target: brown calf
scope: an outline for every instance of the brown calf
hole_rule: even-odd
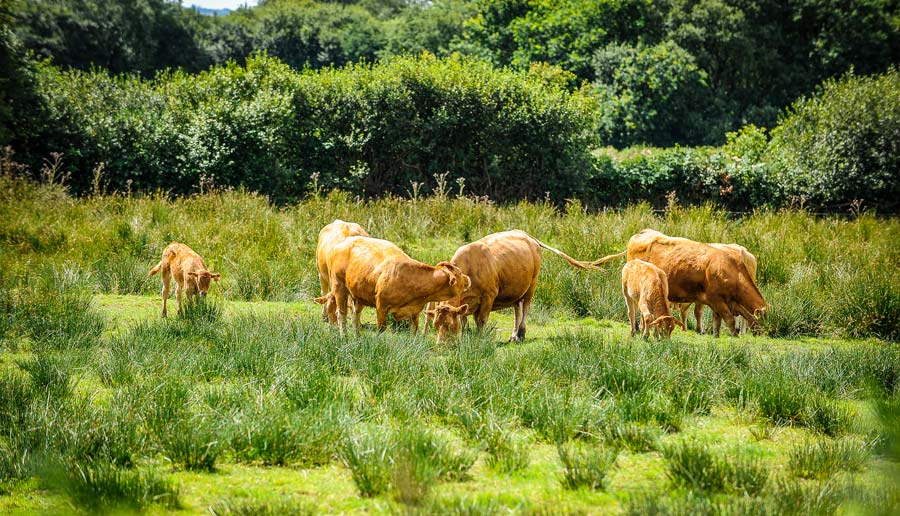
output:
[[[195,296],[206,297],[211,282],[220,280],[220,275],[212,273],[207,269],[202,258],[188,246],[177,242],[172,242],[164,249],[161,260],[158,264],[149,271],[148,276],[152,276],[162,270],[162,308],[161,317],[167,317],[166,303],[170,292],[170,279],[174,277],[176,284],[176,297],[178,305],[178,314],[182,315],[182,292],[184,291],[189,302]]]
[[[636,259],[626,263],[622,271],[622,291],[627,305],[632,337],[642,328],[642,334],[644,338],[649,338],[649,332],[652,327],[656,338],[669,338],[676,324],[684,329],[684,325],[673,317],[670,312],[668,302],[668,281],[665,272],[658,267],[642,260]]]

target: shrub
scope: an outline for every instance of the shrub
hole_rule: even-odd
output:
[[[852,72],[837,80],[827,80],[816,94],[796,101],[772,132],[772,139],[767,153],[777,178],[789,194],[805,198],[808,206],[849,208],[852,201],[861,199],[863,206],[889,212],[896,212],[900,207],[900,182],[896,173],[900,168],[900,98],[900,70],[892,68],[883,74],[870,76],[854,76]]]
[[[594,489],[605,489],[607,482],[606,478],[608,473],[615,463],[619,450],[570,442],[565,444],[557,444],[558,455],[563,467],[561,482],[565,489],[577,489],[583,487]]]
[[[162,445],[164,455],[175,464],[187,470],[194,471],[206,471],[211,472],[215,470],[215,464],[225,444],[219,434],[209,421],[194,417],[177,423],[172,427],[163,440]]]
[[[339,187],[363,195],[406,194],[413,182],[433,186],[435,174],[449,173],[448,181],[465,176],[467,191],[501,200],[550,197],[557,202],[587,191],[590,165],[588,128],[595,104],[584,92],[569,93],[565,85],[536,72],[514,72],[471,57],[437,58],[426,53],[418,57],[401,57],[375,64],[358,64],[298,73],[275,58],[260,56],[248,58],[244,67],[232,63],[195,75],[167,72],[148,82],[133,78],[112,78],[102,72],[62,72],[48,68],[42,76],[41,89],[51,101],[48,125],[56,128],[67,148],[66,168],[72,173],[72,186],[79,192],[89,190],[94,164],[105,162],[105,178],[113,190],[193,192],[204,185],[245,187],[283,201],[303,195],[312,179],[325,189]]]

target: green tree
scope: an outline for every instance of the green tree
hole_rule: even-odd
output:
[[[594,55],[595,80],[594,86],[601,103],[599,127],[600,136],[605,143],[619,147],[637,144],[648,144],[656,146],[669,146],[676,142],[694,144],[717,138],[722,134],[722,127],[710,126],[709,90],[706,73],[698,67],[693,56],[673,42],[666,42],[650,47],[609,44]]]

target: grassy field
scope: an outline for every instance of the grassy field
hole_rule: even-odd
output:
[[[248,193],[221,192],[188,199],[109,197],[75,200],[58,188],[2,178],[0,196],[0,513],[22,514],[118,511],[195,514],[377,513],[392,512],[468,514],[894,514],[900,511],[898,460],[900,453],[900,350],[897,346],[900,279],[884,267],[898,262],[899,221],[872,217],[818,219],[802,212],[759,213],[737,220],[707,209],[672,209],[658,216],[639,206],[621,213],[595,214],[530,204],[507,207],[443,196],[363,203],[334,194],[281,210]],[[600,272],[576,272],[547,255],[525,344],[505,344],[513,323],[510,313],[493,314],[487,334],[468,333],[455,343],[436,346],[433,334],[413,337],[400,324],[378,335],[368,309],[363,332],[342,337],[320,320],[313,257],[317,229],[337,217],[362,223],[374,235],[392,239],[424,262],[445,259],[461,244],[495,230],[519,227],[583,260],[621,250],[629,235],[645,226],[706,241],[742,242],[759,256],[761,288],[773,308],[764,323],[767,336],[713,337],[677,331],[669,342],[630,339],[618,285],[618,264]],[[167,242],[175,239],[191,244],[224,279],[211,290],[211,301],[179,317],[159,319],[159,283],[143,278]]]

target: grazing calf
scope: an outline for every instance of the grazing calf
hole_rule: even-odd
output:
[[[766,312],[767,306],[765,300],[755,284],[742,260],[730,253],[706,244],[676,237],[670,237],[654,230],[645,229],[631,237],[625,251],[599,259],[591,264],[598,265],[619,257],[626,256],[628,261],[641,259],[657,266],[667,274],[669,288],[668,301],[676,303],[700,303],[709,306],[715,314],[724,319],[732,333],[737,335],[734,316],[741,315],[755,333],[759,331],[758,317]]]
[[[452,325],[456,330],[448,328],[443,330],[436,319],[435,326],[439,333],[455,333],[460,327],[465,328],[467,315],[474,315],[476,325],[481,330],[487,322],[490,312],[511,307],[515,309],[515,325],[509,341],[524,341],[526,330],[526,319],[531,306],[542,262],[541,249],[546,249],[560,256],[574,267],[585,269],[597,268],[587,263],[575,260],[559,250],[549,246],[521,230],[513,230],[488,235],[476,241],[458,248],[451,261],[471,278],[472,285],[470,289],[446,302],[448,306],[459,307],[467,305],[467,311],[445,311],[442,320]],[[454,323],[457,316],[462,317],[461,326]]]
[[[323,305],[323,319],[335,325],[336,321],[336,311],[334,305],[333,296],[328,296],[331,290],[330,283],[330,275],[327,264],[327,257],[334,246],[351,236],[370,236],[368,232],[358,224],[337,219],[323,227],[319,234],[316,252],[316,263],[320,281],[321,297],[315,300]]]
[[[161,317],[167,317],[166,303],[170,292],[170,279],[174,277],[176,284],[176,296],[178,307],[178,314],[182,315],[182,292],[184,291],[189,302],[195,296],[205,297],[212,281],[220,280],[220,275],[212,273],[208,270],[202,258],[188,246],[177,242],[172,242],[164,249],[161,260],[158,264],[149,271],[148,277],[162,271],[162,308]]]
[[[426,313],[426,330],[429,324],[432,319],[437,333],[437,344],[454,338],[459,334],[459,314],[465,315],[468,308],[466,304],[456,307],[443,303],[431,303]]]
[[[656,266],[643,260],[635,259],[626,263],[622,271],[622,291],[627,305],[632,337],[636,334],[642,325],[644,338],[649,338],[650,327],[654,329],[654,335],[658,338],[669,338],[676,324],[684,328],[683,324],[675,319],[670,312],[668,302],[668,282],[666,273]]]
[[[441,262],[434,267],[414,260],[393,243],[384,240],[358,236],[345,239],[333,247],[326,260],[330,275],[331,294],[334,298],[337,322],[342,333],[344,329],[348,302],[352,298],[354,305],[353,323],[358,331],[360,325],[359,314],[364,306],[376,307],[378,330],[383,331],[386,327],[388,313],[393,314],[399,320],[410,320],[412,333],[417,333],[419,315],[427,303],[434,301],[442,301],[458,295],[470,286],[471,280],[450,262]],[[325,299],[326,309],[329,302]]]

